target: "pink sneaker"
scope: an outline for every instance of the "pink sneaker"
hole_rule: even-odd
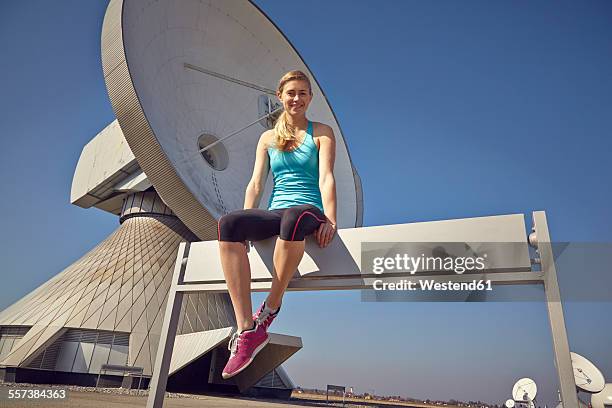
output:
[[[230,357],[222,373],[222,377],[225,379],[231,378],[249,366],[255,357],[268,343],[270,339],[265,329],[262,325],[256,323],[254,329],[241,332],[242,333],[235,332],[230,340],[228,348],[231,352]]]
[[[267,332],[268,329],[274,319],[278,314],[280,310],[280,306],[274,314],[265,309],[265,300],[258,310],[253,316],[253,320],[258,324],[262,325]]]

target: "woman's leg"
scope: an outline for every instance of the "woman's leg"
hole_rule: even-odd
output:
[[[286,209],[283,213],[280,230],[280,235],[276,242],[273,258],[273,262],[276,274],[273,278],[271,289],[265,304],[271,309],[274,310],[280,307],[284,293],[298,266],[303,256],[305,247],[305,236],[312,234],[325,219],[324,215],[317,207],[310,205],[301,205]]]
[[[221,262],[228,289],[235,313],[237,326],[239,331],[252,328],[252,318],[251,313],[252,309],[250,285],[251,278],[250,267],[246,251],[246,246],[241,242],[226,242],[220,241],[219,243]]]
[[[270,309],[275,310],[279,308],[281,304],[283,295],[303,256],[305,245],[305,241],[287,241],[280,238],[277,238],[273,257],[273,262],[276,273],[273,279],[270,292],[266,300],[266,304]]]
[[[223,270],[231,300],[235,311],[236,321],[239,331],[250,329],[253,323],[252,314],[251,292],[250,288],[251,274],[245,242],[247,240],[260,240],[279,234],[281,218],[280,214],[260,209],[249,209],[235,211],[222,217],[218,224],[220,256]]]

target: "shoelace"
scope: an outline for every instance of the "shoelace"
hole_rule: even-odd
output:
[[[255,319],[257,324],[261,326],[264,322],[268,322],[268,318],[271,322],[272,316],[265,308],[264,310],[262,310],[258,317]]]
[[[235,355],[237,353],[238,347],[238,343],[240,339],[240,333],[236,332],[232,335],[232,336],[228,345],[228,350],[230,350],[231,354],[231,355]]]

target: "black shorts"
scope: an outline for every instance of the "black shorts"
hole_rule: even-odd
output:
[[[317,206],[306,204],[288,208],[271,210],[257,209],[236,210],[221,217],[218,223],[218,241],[240,242],[247,241],[259,241],[277,235],[282,239],[288,241],[302,241],[308,235],[316,231],[320,224],[326,221],[325,216]]]

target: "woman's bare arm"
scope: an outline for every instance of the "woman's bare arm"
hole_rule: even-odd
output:
[[[267,142],[270,131],[266,131],[261,136],[257,145],[255,162],[252,176],[246,188],[245,194],[244,209],[258,208],[268,175],[269,171],[269,160],[267,152]]]
[[[331,224],[327,223],[321,225],[317,232],[317,239],[320,246],[325,247],[332,239],[336,230],[337,218],[337,205],[335,180],[333,172],[335,160],[336,140],[332,128],[327,125],[320,124],[318,137],[319,143],[319,184],[325,215]]]

